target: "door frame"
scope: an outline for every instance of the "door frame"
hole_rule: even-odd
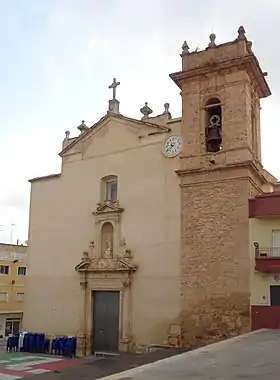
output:
[[[94,301],[93,292],[104,291],[115,291],[119,292],[119,341],[118,350],[128,352],[131,341],[131,320],[132,302],[130,282],[124,279],[122,273],[119,273],[120,276],[115,275],[115,278],[110,278],[108,273],[107,277],[101,278],[101,274],[96,278],[92,277],[88,279],[87,295],[86,310],[86,334],[89,338],[89,343],[87,346],[87,354],[91,354],[93,343],[93,315]]]
[[[20,318],[12,317],[6,317],[5,320],[4,332],[4,336],[9,336],[7,335],[6,334],[6,329],[7,323],[11,323],[12,327],[12,329],[11,333],[14,334],[14,324],[15,322],[19,324],[19,331],[21,330],[22,320],[22,318],[18,317]]]

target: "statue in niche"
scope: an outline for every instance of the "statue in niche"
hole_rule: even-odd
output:
[[[107,246],[104,253],[104,258],[112,258],[113,256],[112,240],[109,238],[107,241],[106,246]]]
[[[114,232],[113,225],[109,222],[107,222],[103,224],[101,231],[101,253],[102,257],[107,258],[112,258],[113,256],[113,250]]]

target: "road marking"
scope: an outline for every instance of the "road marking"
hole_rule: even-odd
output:
[[[28,373],[37,374],[41,374],[45,373],[50,372],[50,370],[42,369],[35,369],[27,371]]]

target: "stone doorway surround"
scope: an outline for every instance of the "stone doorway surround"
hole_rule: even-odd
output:
[[[107,202],[98,205],[97,209],[93,212],[95,229],[95,241],[90,242],[89,252],[84,252],[80,263],[74,268],[80,275],[80,284],[84,293],[83,328],[77,339],[77,352],[78,356],[92,355],[93,307],[94,309],[93,299],[92,295],[94,291],[118,291],[120,295],[119,322],[119,351],[127,352],[131,350],[132,340],[132,332],[131,319],[132,303],[131,284],[133,280],[133,274],[137,269],[132,256],[131,250],[127,248],[125,240],[121,234],[121,215],[124,209],[119,207],[118,202]],[[111,223],[113,227],[113,235],[110,247],[103,251],[104,245],[102,242],[102,227],[107,223]]]

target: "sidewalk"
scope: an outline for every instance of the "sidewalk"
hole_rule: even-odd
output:
[[[262,330],[231,339],[163,360],[127,371],[110,376],[101,378],[104,380],[164,380],[245,380],[251,379],[254,380],[274,380],[279,378],[280,368],[280,358],[279,354],[280,340],[280,330]]]

